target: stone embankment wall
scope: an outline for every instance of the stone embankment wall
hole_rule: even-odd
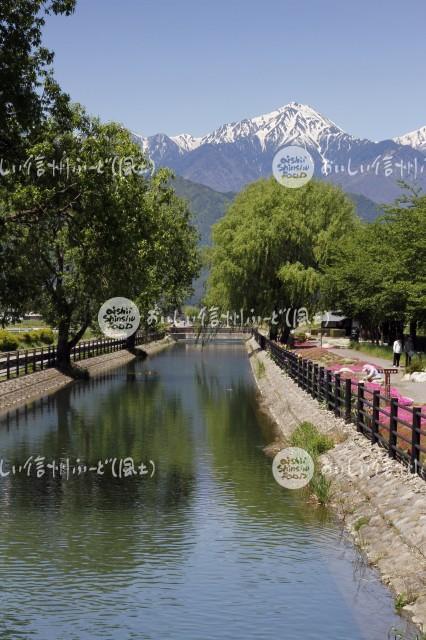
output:
[[[0,412],[4,412],[53,392],[64,386],[73,382],[72,378],[52,368],[5,381],[0,383]],[[92,375],[97,372],[109,369],[129,362],[137,356],[125,350],[101,355],[83,360],[76,363],[79,367],[86,370]],[[150,355],[174,343],[169,337],[158,341],[136,347],[136,351]]]
[[[379,570],[382,581],[391,588],[402,607],[401,613],[412,619],[422,630],[426,632],[426,482],[416,475],[410,474],[408,470],[398,462],[390,459],[385,451],[377,445],[373,445],[361,434],[357,433],[354,426],[334,417],[332,413],[322,408],[319,403],[305,392],[275,364],[266,352],[260,350],[256,342],[252,339],[246,342],[252,367],[261,396],[261,404],[272,416],[277,426],[276,440],[268,449],[270,453],[279,451],[297,425],[304,421],[312,422],[320,431],[332,436],[337,444],[334,448],[320,458],[323,474],[332,479],[332,486],[330,507],[335,511],[364,553],[369,563]]]

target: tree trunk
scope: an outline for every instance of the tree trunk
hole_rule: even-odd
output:
[[[269,339],[273,341],[276,341],[278,336],[278,325],[276,324],[271,324],[269,330]]]
[[[280,339],[280,343],[288,345],[286,344],[288,344],[291,328],[291,327],[286,324],[283,328],[281,332]]]
[[[417,320],[411,319],[409,325],[409,332],[412,339],[413,347],[414,350],[416,350],[417,328]]]
[[[71,352],[74,346],[76,346],[84,334],[89,324],[89,320],[88,319],[71,339],[70,336],[70,318],[62,319],[58,326],[57,360],[57,368],[62,371],[69,373],[72,369],[71,358]]]
[[[70,354],[69,339],[70,323],[69,319],[65,319],[60,321],[58,328],[57,356],[56,360],[58,369],[63,371],[71,368]]]

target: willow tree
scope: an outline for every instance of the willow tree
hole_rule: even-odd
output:
[[[247,314],[253,309],[256,316],[269,319],[274,312],[281,327],[283,340],[287,339],[290,327],[286,319],[295,319],[293,310],[304,307],[309,313],[317,310],[320,305],[319,293],[324,270],[333,253],[333,246],[354,229],[357,223],[352,203],[339,188],[323,182],[312,181],[301,189],[285,189],[272,178],[268,180],[263,179],[251,184],[237,196],[225,215],[215,226],[213,232],[213,246],[210,253],[211,272],[209,276],[206,303],[228,310],[244,309]]]
[[[164,170],[149,178],[143,175],[147,162],[139,147],[132,142],[129,132],[118,124],[103,124],[88,117],[77,107],[68,126],[53,119],[46,123],[42,140],[29,150],[32,157],[47,159],[43,173],[29,172],[6,197],[1,212],[3,243],[20,255],[25,255],[27,265],[31,265],[32,304],[51,325],[58,328],[58,364],[63,369],[70,369],[70,351],[91,324],[95,323],[99,307],[109,298],[119,296],[143,300],[145,305],[154,305],[159,298],[174,302],[181,301],[190,292],[192,279],[196,275],[198,266],[197,239],[187,207],[168,186],[169,174]],[[26,283],[22,282],[16,285],[24,290]]]

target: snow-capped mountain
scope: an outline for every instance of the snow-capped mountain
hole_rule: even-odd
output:
[[[135,135],[135,139],[150,156],[157,166],[170,166],[178,175],[220,191],[238,191],[246,184],[261,177],[271,176],[272,170],[272,159],[277,150],[286,145],[295,144],[306,148],[314,159],[316,177],[338,183],[346,190],[361,194],[378,202],[388,201],[400,194],[399,180],[410,182],[410,175],[403,175],[401,167],[417,166],[418,174],[412,179],[426,187],[426,149],[426,128],[392,140],[386,140],[378,143],[352,136],[310,106],[293,102],[267,114],[223,125],[205,136],[197,137],[186,134],[170,137],[164,134],[159,134],[145,138]]]
[[[426,125],[416,130],[401,136],[394,138],[394,141],[398,144],[404,145],[408,145],[415,149],[424,153],[426,153]]]
[[[281,146],[295,142],[300,145],[310,148],[314,147],[322,156],[331,145],[343,147],[355,138],[347,134],[334,123],[309,106],[293,102],[270,113],[241,121],[224,124],[212,132],[202,137],[194,137],[188,133],[170,137],[160,134],[146,138],[133,134],[141,143],[144,150],[148,150],[153,155],[163,157],[169,153],[176,153],[176,148],[169,143],[172,141],[180,151],[181,155],[194,150],[206,144],[231,144],[246,139],[256,138],[262,150],[275,150]]]
[[[257,137],[262,150],[272,149],[274,150],[285,144],[296,142],[301,146],[314,147],[320,152],[328,146],[330,140],[342,140],[348,137],[336,124],[321,115],[311,107],[293,102],[277,110],[267,114],[238,122],[224,125],[201,139],[203,144],[210,144],[233,143],[243,138]]]
[[[199,138],[194,137],[189,134],[181,134],[170,138],[174,142],[175,142],[182,151],[191,151],[195,149],[202,144],[203,138],[199,137]]]

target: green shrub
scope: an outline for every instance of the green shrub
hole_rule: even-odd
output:
[[[410,373],[420,372],[424,371],[426,367],[426,363],[423,360],[422,356],[418,356],[418,357],[413,358],[412,362],[406,368],[406,373],[412,374]]]
[[[330,449],[333,448],[334,444],[333,440],[329,437],[323,434],[321,434],[313,424],[309,422],[302,422],[295,430],[291,436],[290,441],[292,446],[304,449],[310,454],[315,461],[316,458]]]
[[[12,351],[17,350],[19,345],[19,341],[16,335],[5,330],[0,330],[0,351]]]
[[[39,339],[42,344],[50,345],[53,344],[54,340],[54,335],[52,330],[50,329],[44,328],[46,329],[40,329],[38,333],[39,335]]]
[[[54,335],[52,330],[48,328],[43,328],[43,329],[28,331],[24,333],[19,336],[21,341],[25,347],[43,345],[48,345],[53,344],[54,340]]]
[[[306,341],[307,339],[306,333],[304,332],[297,333],[295,330],[294,336],[296,341],[300,343],[302,343]]]
[[[320,433],[312,423],[308,422],[302,422],[295,430],[290,438],[290,442],[291,446],[298,447],[308,452],[311,456],[315,465],[315,469],[314,474],[309,484],[309,491],[316,496],[319,504],[324,505],[330,500],[332,481],[324,476],[318,468],[318,464],[317,460],[320,455],[334,447],[334,441],[330,437]]]

